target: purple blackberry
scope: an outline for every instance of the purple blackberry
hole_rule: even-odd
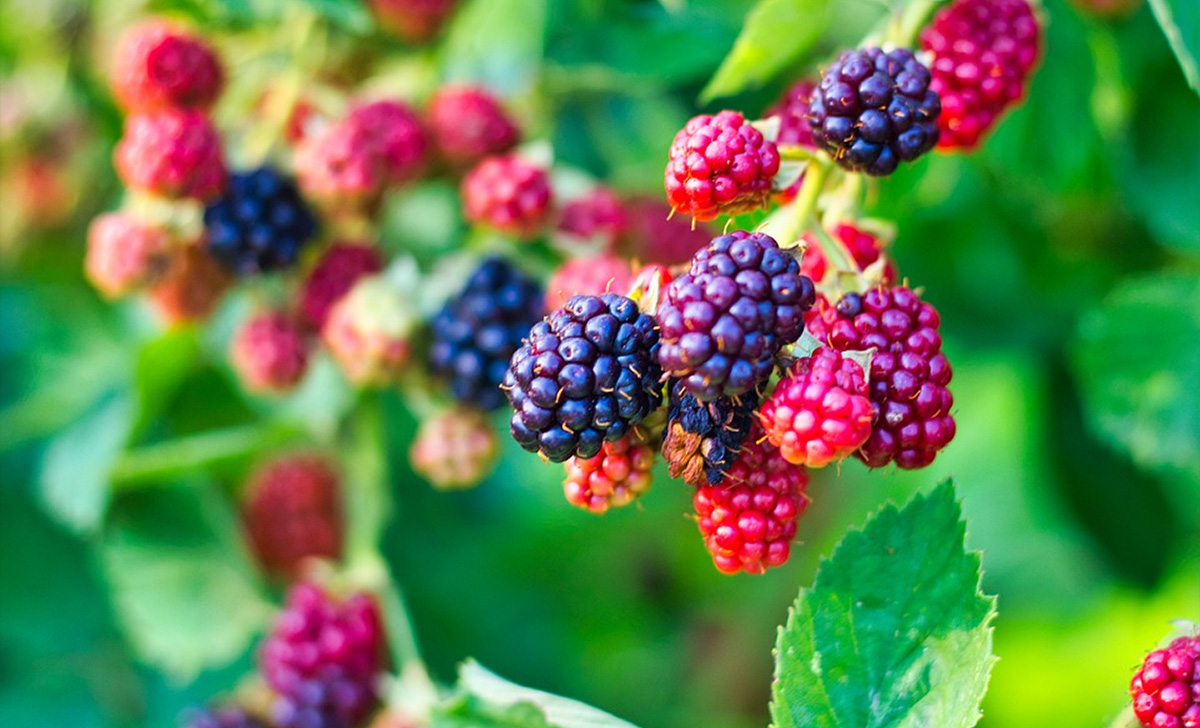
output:
[[[226,268],[240,276],[288,268],[294,263],[302,247],[316,232],[317,220],[299,194],[293,181],[268,165],[253,170],[231,175],[226,193],[203,211],[209,253]]]
[[[340,603],[314,583],[302,582],[291,589],[284,609],[261,649],[260,668],[267,683],[278,696],[272,707],[272,723],[279,728],[351,728],[361,722],[379,703],[377,680],[383,667],[384,635],[377,607],[369,596],[359,593]]]
[[[710,402],[701,402],[688,392],[677,379],[670,384],[668,418],[661,451],[668,465],[670,475],[693,485],[720,484],[736,460],[754,424],[754,413],[760,402],[760,393],[754,389],[738,397],[717,399]]]
[[[884,176],[893,173],[900,161],[912,161],[932,149],[938,141],[937,119],[942,108],[938,94],[930,89],[931,73],[909,49],[901,48],[887,53],[878,47],[843,52],[824,74],[812,95],[809,118],[815,142],[826,149],[842,167],[874,176]]]
[[[717,237],[693,256],[689,272],[671,281],[656,314],[661,326],[661,345],[657,359],[666,373],[681,380],[682,386],[701,401],[746,394],[769,376],[775,356],[783,346],[797,340],[803,330],[803,315],[813,304],[816,295],[812,281],[799,273],[799,262],[766,234],[738,231]]]
[[[244,710],[238,707],[225,706],[210,709],[189,711],[184,715],[183,722],[184,728],[265,728],[264,724],[250,715]]]
[[[636,303],[627,297],[609,293],[600,296],[577,295],[543,321],[534,325],[525,344],[513,355],[503,386],[515,411],[509,423],[513,437],[526,450],[539,452],[550,461],[562,462],[575,455],[587,459],[598,454],[604,441],[618,441],[662,403],[661,370],[657,362],[658,334],[653,317],[639,311]]]
[[[505,398],[500,386],[511,358],[534,323],[545,314],[544,296],[539,286],[525,274],[500,258],[488,258],[470,277],[461,293],[447,302],[432,322],[432,341],[428,361],[434,375],[447,382],[455,399],[489,412],[504,405]]]

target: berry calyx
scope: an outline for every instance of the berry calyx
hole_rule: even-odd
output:
[[[797,360],[764,401],[758,416],[771,444],[779,448],[781,455],[790,463],[816,468],[843,459],[862,445],[870,435],[873,410],[863,369],[858,362],[831,348],[822,346],[808,356]]]
[[[1200,636],[1175,638],[1166,648],[1151,651],[1131,681],[1130,691],[1134,713],[1141,725],[1147,728],[1200,728]]]
[[[114,163],[119,176],[128,187],[169,198],[191,197],[206,201],[221,193],[226,181],[226,170],[220,138],[216,129],[202,112],[190,109],[165,108],[131,115],[125,121],[124,135],[114,150]]]
[[[812,96],[809,119],[815,143],[827,150],[842,168],[875,176],[891,175],[901,161],[911,162],[932,149],[938,140],[937,120],[941,110],[938,94],[931,87],[931,72],[916,59],[911,50],[902,48],[887,52],[879,48],[844,51],[823,75]]]
[[[430,101],[427,115],[438,154],[450,167],[461,168],[473,165],[485,157],[509,151],[520,139],[520,130],[505,111],[496,97],[483,87],[448,85],[439,89]]]
[[[655,459],[655,449],[641,442],[633,432],[618,440],[604,443],[599,453],[590,458],[572,457],[565,462],[566,476],[564,483],[564,493],[569,503],[597,514],[603,514],[610,508],[628,505],[648,490],[652,482],[651,470]]]
[[[284,269],[294,264],[302,248],[316,233],[317,221],[290,178],[270,166],[264,166],[256,169],[231,175],[226,193],[204,209],[204,221],[209,253],[230,271],[239,275],[250,275]]]
[[[339,560],[342,553],[345,527],[341,497],[341,479],[334,465],[324,457],[312,454],[294,454],[274,458],[258,468],[250,477],[243,497],[242,518],[255,557],[264,570],[276,578],[291,580],[301,574],[306,561],[312,558]]]
[[[307,370],[309,354],[308,339],[292,316],[280,311],[267,311],[248,318],[234,336],[231,357],[234,368],[246,389],[253,392],[279,393],[291,390],[299,383]]]
[[[945,150],[974,148],[1007,109],[1021,100],[1040,53],[1041,31],[1033,9],[1027,0],[957,0],[938,13],[920,36],[921,48],[933,54],[931,88],[941,98],[942,112],[938,119],[940,134],[938,147]]]
[[[125,212],[112,212],[97,216],[89,225],[85,263],[85,272],[91,284],[107,298],[118,298],[148,284],[160,274],[166,265],[171,240],[169,234],[163,229],[147,225]]]
[[[131,111],[141,111],[168,107],[205,109],[211,106],[221,92],[224,82],[223,70],[212,48],[200,38],[162,20],[151,20],[129,29],[118,42],[112,76],[112,83],[118,100],[123,107]]]
[[[803,315],[816,299],[812,281],[799,273],[799,263],[766,234],[738,231],[716,238],[694,256],[688,273],[673,280],[667,287],[657,312],[662,340],[658,361],[666,373],[681,380],[684,387],[702,401],[746,394],[769,376],[780,348],[797,340],[804,328]]]
[[[734,215],[765,207],[772,189],[772,180],[779,170],[779,154],[775,143],[767,139],[737,111],[723,111],[715,115],[694,116],[676,135],[670,149],[664,180],[668,202],[675,211],[687,214],[699,221],[711,220],[722,214]]]
[[[727,574],[743,572],[761,575],[766,569],[784,564],[789,558],[798,518],[806,509],[809,501],[805,493],[809,479],[805,468],[787,462],[775,447],[766,442],[762,430],[756,427],[721,485],[703,484],[696,491],[694,502],[699,530],[718,570]]]
[[[469,223],[484,225],[520,238],[534,237],[543,230],[549,217],[552,195],[548,174],[544,169],[514,154],[486,157],[465,176],[461,186],[464,214]]]
[[[423,420],[410,450],[410,459],[414,470],[439,490],[456,490],[475,487],[494,469],[499,453],[497,438],[490,424],[480,411],[467,407],[460,407]]]
[[[864,271],[883,256],[884,242],[877,236],[848,223],[838,223],[830,231],[843,245],[852,258],[858,272]],[[823,282],[830,271],[827,255],[820,240],[811,233],[805,233],[802,238],[807,248],[801,260],[801,273],[807,276],[817,284]],[[898,275],[894,262],[889,259],[884,263],[879,282],[887,285],[897,281]]]

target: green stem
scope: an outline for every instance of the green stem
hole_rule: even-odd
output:
[[[406,667],[413,664],[424,666],[422,657],[414,626],[408,609],[399,586],[389,577],[387,587],[380,590],[379,594],[386,621],[389,646],[397,672],[403,673]]]
[[[927,25],[931,16],[938,7],[947,0],[917,0],[906,5],[902,13],[898,14],[889,25],[887,41],[898,47],[909,48],[914,48],[917,42],[920,31]]]
[[[790,161],[807,162],[814,161],[820,158],[821,153],[814,148],[801,145],[785,144],[779,144],[777,147],[781,161]]]
[[[297,427],[275,424],[239,426],[182,437],[129,450],[117,462],[109,477],[115,490],[132,489],[158,483],[199,468],[246,457],[267,448],[281,444],[297,436],[300,431]]]

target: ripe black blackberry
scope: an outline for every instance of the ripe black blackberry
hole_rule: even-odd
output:
[[[505,398],[500,386],[512,356],[533,324],[545,314],[544,297],[540,288],[530,277],[500,258],[488,258],[470,277],[461,293],[447,302],[432,322],[432,341],[428,361],[432,374],[448,383],[454,398],[488,412],[503,405]]]
[[[671,381],[669,393],[668,420],[663,439],[662,452],[671,476],[696,486],[706,483],[719,485],[738,457],[755,421],[754,414],[761,400],[758,390],[752,390],[738,397],[717,399],[710,402],[701,402],[688,392],[677,379]]]
[[[301,249],[316,233],[317,220],[298,192],[293,181],[272,167],[264,166],[256,169],[231,175],[226,192],[218,199],[206,207],[203,215],[209,253],[225,267],[238,275],[249,275],[288,268],[295,262]]]
[[[777,353],[785,345],[796,341],[803,331],[803,315],[815,302],[815,290],[812,281],[799,273],[799,263],[767,234],[738,231],[714,238],[708,246],[695,253],[688,273],[671,282],[657,311],[662,340],[658,361],[666,373],[681,380],[682,386],[702,401],[745,394],[769,377]]]
[[[879,48],[845,51],[823,75],[810,103],[810,121],[815,142],[826,149],[842,167],[874,176],[884,176],[893,173],[900,161],[912,161],[936,146],[939,134],[937,122],[941,109],[940,96],[930,88],[931,73],[908,49],[902,48],[887,52]]]
[[[635,425],[660,406],[662,399],[661,370],[657,362],[658,336],[654,318],[639,311],[636,303],[627,297],[609,293],[600,296],[574,295],[564,306],[533,327],[526,343],[513,355],[503,386],[515,411],[509,424],[513,437],[526,450],[539,452],[550,461],[562,462],[573,456],[589,458],[600,452],[603,442],[620,440]]]

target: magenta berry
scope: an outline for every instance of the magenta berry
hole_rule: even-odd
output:
[[[312,558],[337,559],[341,556],[345,529],[341,496],[341,479],[335,466],[324,457],[312,454],[294,454],[274,458],[257,469],[250,478],[243,497],[242,518],[255,557],[266,572],[278,578],[293,579],[300,574],[306,560]]]
[[[225,75],[213,50],[205,41],[167,22],[151,20],[127,30],[118,43],[112,75],[112,83],[121,106],[133,112],[167,107],[204,109],[211,106],[222,90]]]
[[[563,207],[556,226],[557,239],[570,249],[579,248],[608,252],[612,251],[629,227],[629,220],[623,204],[616,194],[607,188],[599,187],[584,196],[567,202]]]
[[[955,436],[955,422],[951,413],[953,398],[947,387],[953,374],[948,360],[941,350],[942,341],[938,332],[940,318],[935,308],[906,286],[873,289],[864,294],[849,293],[835,306],[824,305],[808,319],[809,328],[816,338],[840,351],[863,351],[875,347],[869,374],[870,398],[874,407],[871,436],[855,454],[870,467],[881,467],[892,462],[905,469],[926,467]]]
[[[775,447],[764,441],[762,430],[756,427],[721,485],[703,484],[696,491],[694,502],[700,532],[718,570],[728,574],[743,572],[761,574],[768,568],[780,566],[788,560],[799,517],[807,507],[808,499],[805,493],[809,476],[804,468],[787,462]]]
[[[156,278],[165,268],[169,251],[170,237],[165,230],[145,224],[125,212],[112,212],[97,216],[89,226],[85,264],[85,272],[91,284],[107,298],[117,298],[144,286]]]
[[[1141,725],[1147,728],[1200,728],[1200,637],[1178,637],[1165,648],[1152,651],[1146,658],[1131,682],[1130,690],[1134,712]]]
[[[944,149],[972,149],[996,123],[1005,110],[1018,103],[1023,96],[1040,52],[1041,32],[1036,15],[1027,0],[957,0],[936,15],[933,21],[921,34],[921,47],[933,54],[931,89],[941,97],[942,112],[937,121],[941,131],[938,147]]]
[[[334,726],[348,728],[364,720],[379,703],[378,678],[383,666],[384,634],[377,606],[371,597],[363,593],[355,594],[344,601],[338,600],[314,583],[303,582],[291,587],[285,607],[262,646],[259,658],[260,669],[267,683],[277,695],[272,711],[273,723],[280,728],[302,728]]]
[[[811,280],[799,274],[799,263],[766,234],[739,231],[716,238],[694,256],[688,273],[673,280],[667,287],[657,313],[661,329],[659,360],[664,372],[680,379],[684,388],[701,400],[740,395],[753,389],[770,375],[776,355],[784,345],[794,342],[803,331],[803,314],[814,304],[815,292]]]
[[[469,222],[484,225],[521,238],[534,237],[544,229],[549,216],[552,194],[548,176],[545,170],[513,154],[486,158],[470,171],[462,182],[461,189],[465,217]]]
[[[598,514],[604,513],[611,508],[628,505],[648,490],[652,481],[651,471],[655,458],[654,448],[639,441],[633,432],[618,440],[604,443],[599,454],[590,458],[572,457],[565,462],[566,476],[564,483],[564,494],[571,504]]]
[[[188,109],[162,109],[133,115],[126,119],[124,135],[114,151],[115,166],[120,177],[127,186],[169,198],[190,197],[206,200],[219,195],[226,182],[226,170],[220,138],[214,126],[202,112]]]
[[[267,311],[248,318],[234,336],[232,347],[232,363],[244,386],[253,392],[285,392],[294,388],[304,376],[308,366],[309,346],[307,338],[293,317],[281,311]]]
[[[796,83],[788,89],[782,99],[774,106],[766,112],[766,116],[777,116],[780,122],[778,134],[775,141],[778,146],[797,146],[813,150],[817,148],[808,118],[812,95],[816,85],[807,79]],[[803,179],[803,175],[781,193],[784,200],[791,200],[798,191]]]
[[[777,147],[735,111],[723,111],[715,115],[702,115],[692,118],[676,136],[671,146],[665,174],[665,185],[668,202],[674,210],[687,214],[699,221],[711,220],[720,215],[734,215],[766,206],[772,189],[772,180],[778,171],[780,159]]]
[[[393,186],[399,186],[419,177],[424,170],[429,151],[430,140],[415,111],[402,102],[393,100],[381,100],[356,106],[346,117],[346,123],[368,137],[375,153],[379,158],[386,183]]]
[[[334,304],[347,294],[357,281],[363,277],[381,271],[383,266],[382,256],[377,248],[371,245],[345,242],[338,242],[330,246],[308,273],[300,287],[297,306],[304,321],[311,328],[318,331],[323,327]]]
[[[875,176],[891,175],[901,161],[910,162],[932,150],[938,139],[937,121],[941,108],[937,93],[931,89],[931,72],[916,59],[911,50],[902,48],[887,52],[879,48],[845,51],[826,71],[812,95],[809,118],[815,142],[831,154],[842,168]]]
[[[865,443],[871,432],[872,406],[863,369],[856,361],[829,347],[820,347],[809,356],[797,360],[762,405],[758,416],[770,441],[788,462],[815,468],[843,459]]]
[[[452,167],[458,168],[473,165],[485,157],[509,151],[520,139],[520,130],[502,107],[498,99],[482,86],[451,86],[440,88],[430,101],[427,115],[433,139],[440,157]]]

